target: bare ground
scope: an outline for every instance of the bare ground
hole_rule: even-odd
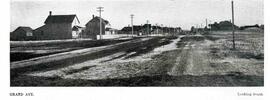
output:
[[[247,42],[248,45],[238,46],[246,51],[244,53],[239,49],[233,51],[229,49],[228,45],[230,41],[222,36],[216,35],[209,35],[205,36],[199,35],[193,36],[181,36],[177,39],[171,38],[157,38],[152,41],[141,44],[135,48],[126,49],[116,52],[112,52],[107,55],[101,56],[78,63],[70,64],[60,68],[47,70],[43,70],[29,71],[11,79],[11,86],[264,86],[263,67],[263,59],[259,59],[250,57],[243,57],[237,53],[244,55],[250,53],[256,55],[264,52],[259,51],[255,53],[251,53],[250,43],[255,43],[253,42]],[[240,39],[238,42],[247,43]],[[170,42],[167,40],[173,40]]]

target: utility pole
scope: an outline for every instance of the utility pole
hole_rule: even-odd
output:
[[[133,14],[129,15],[131,16],[131,21],[132,33],[132,38],[134,34],[133,24],[133,20],[134,16]]]
[[[161,23],[161,29],[163,36],[164,34],[163,23],[162,25]]]
[[[159,32],[158,25],[156,22],[156,27],[157,33],[156,34],[160,33]]]
[[[196,24],[196,29],[195,27],[196,31],[195,29],[197,35],[198,31],[199,26],[200,25]]]
[[[208,27],[208,22],[206,18],[206,30]]]
[[[235,38],[234,34],[235,36],[234,23],[234,4],[233,0],[231,1],[232,7],[232,27],[233,41],[233,48],[235,51]]]
[[[168,33],[168,27],[169,26],[165,25],[165,33]]]
[[[168,28],[169,26],[168,30],[169,29],[168,31],[170,32],[168,32],[171,36],[171,28],[169,24]]]
[[[211,27],[212,29],[211,24],[211,20],[209,20],[209,29],[211,33]]]
[[[176,27],[174,27],[174,36],[176,33]]]
[[[149,20],[147,20],[147,25],[146,23],[147,27],[147,36],[149,36],[149,24],[148,26]]]
[[[101,12],[105,10],[101,10],[104,8],[102,7],[97,7],[98,10],[97,11],[99,12],[100,24],[100,41],[102,38],[102,23]]]

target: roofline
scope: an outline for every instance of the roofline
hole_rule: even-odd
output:
[[[76,14],[68,14],[66,15],[47,15],[50,16],[66,16],[75,15],[76,17]]]
[[[103,19],[105,18],[101,18],[103,22],[105,25],[105,26],[110,23],[109,22],[110,21]],[[99,16],[95,16],[95,17],[89,20],[85,25],[85,26],[95,18],[99,18],[100,20],[100,17]],[[106,20],[108,23],[106,24]]]
[[[76,14],[75,13],[75,17],[78,21],[80,25],[80,22]]]
[[[45,19],[44,24],[46,24],[46,21],[49,16],[71,16],[74,15],[78,21],[80,25],[80,22],[76,14],[69,14],[67,15],[48,15],[48,17]]]
[[[31,27],[27,26],[20,26],[18,27],[14,30],[11,32],[14,32],[20,28],[30,28],[32,32],[33,30]],[[26,32],[28,31],[24,30],[22,30]]]

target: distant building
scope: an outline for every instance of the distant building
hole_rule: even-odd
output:
[[[179,29],[178,28],[168,27],[163,27],[163,32],[167,34],[169,34],[177,32]]]
[[[132,28],[133,27],[127,26],[125,27],[124,27],[120,30],[121,32],[121,34],[131,34]]]
[[[241,25],[240,30],[243,30],[249,28],[259,28],[261,27],[257,24],[255,25],[250,25],[242,26]]]
[[[155,34],[166,33],[178,33],[182,32],[182,31],[181,27],[175,27],[177,28],[171,27],[164,27],[156,26],[158,25],[153,26],[150,24],[145,24],[143,25],[133,25],[133,30],[134,34],[141,35]],[[132,34],[132,27],[130,26],[125,26],[127,27],[124,27],[121,29],[121,33],[124,34]]]
[[[154,26],[152,26],[152,30],[151,33],[153,34],[157,34],[161,32],[161,27],[156,25]]]
[[[105,34],[108,35],[118,34],[118,30],[113,28],[106,28],[105,30]]]
[[[209,25],[211,30],[232,30],[232,23],[229,21],[222,21],[218,23],[216,22],[213,24],[211,24]],[[234,24],[234,29],[236,29],[236,31],[239,27],[235,25]]]
[[[20,41],[29,40],[33,40],[34,39],[33,36],[33,32],[32,28],[23,26],[22,26],[20,27],[19,27],[12,32],[11,32],[10,36],[10,40],[13,41]]]
[[[133,29],[134,35],[140,35],[138,34],[142,33],[143,29],[143,26],[139,25],[133,25]],[[130,26],[125,26],[127,27],[123,27],[121,30],[122,33],[125,34],[132,34],[132,27]]]
[[[142,25],[133,25],[133,30],[134,34],[141,35],[151,34],[152,29],[151,24],[146,24]],[[128,26],[121,29],[122,34],[123,33],[126,34],[132,34],[132,27],[130,26]]]
[[[241,25],[240,30],[246,31],[257,32],[262,32],[265,30],[262,28],[257,24],[256,25],[252,25],[242,26]]]
[[[88,38],[97,39],[97,35],[101,34],[100,33],[100,17],[95,16],[93,15],[91,20],[85,25],[86,27],[82,37],[84,38]],[[101,18],[102,22],[102,32],[103,36],[105,33],[105,26],[110,23],[108,21]]]
[[[145,35],[150,35],[152,30],[152,25],[150,24],[144,24],[142,27],[142,34]]]
[[[80,31],[78,25],[80,22],[76,15],[52,15],[51,10],[49,14],[49,15],[46,19],[44,23],[45,25],[42,26],[34,30],[34,35],[37,40],[45,40],[62,39],[71,39],[77,37],[79,33],[78,32]]]

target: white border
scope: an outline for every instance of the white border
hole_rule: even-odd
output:
[[[264,0],[265,2],[264,12],[265,18],[265,70],[265,82],[264,87],[37,87],[10,87],[9,84],[9,41],[10,11],[10,1],[6,0],[0,0],[1,13],[1,17],[0,30],[1,28],[0,37],[0,47],[1,45],[0,62],[1,66],[0,73],[1,80],[0,85],[1,86],[0,91],[1,91],[0,95],[1,100],[18,100],[16,99],[25,100],[74,100],[78,99],[97,100],[187,100],[185,99],[192,100],[267,100],[267,97],[269,97],[269,70],[268,66],[270,65],[269,58],[269,50],[270,52],[269,43],[270,38],[268,33],[270,32],[269,27],[270,22],[269,9],[270,0]],[[261,92],[265,95],[262,97],[254,97],[256,96],[249,97],[245,97],[237,96],[237,92]],[[35,96],[31,97],[10,97],[8,94],[12,92],[33,92]]]

